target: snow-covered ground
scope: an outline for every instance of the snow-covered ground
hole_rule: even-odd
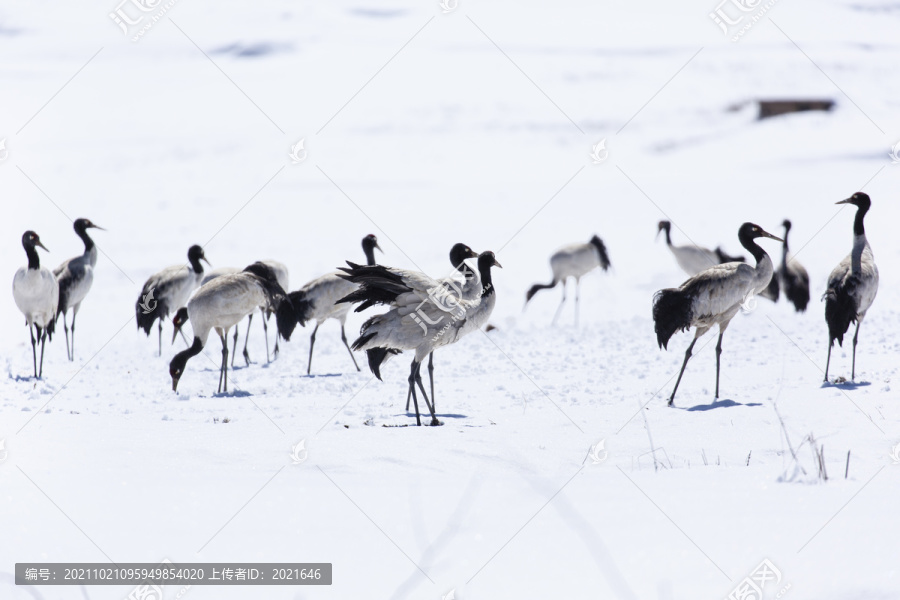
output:
[[[135,20],[138,7],[99,3],[8,3],[0,8],[0,135],[8,154],[0,150],[0,271],[10,278],[25,261],[20,234],[33,228],[51,251],[40,256],[48,267],[82,251],[70,219],[87,216],[102,227],[94,286],[77,319],[76,361],[67,362],[61,336],[48,346],[42,381],[31,379],[31,345],[10,293],[0,294],[0,532],[0,598],[125,598],[130,587],[15,587],[8,581],[16,561],[332,562],[335,581],[331,587],[191,588],[186,598],[631,598],[669,600],[724,598],[766,558],[781,572],[763,598],[884,599],[900,597],[897,544],[900,418],[896,380],[900,353],[900,237],[895,235],[900,168],[888,155],[900,138],[899,9],[891,2],[822,3],[777,2],[735,43],[709,18],[715,2],[566,3],[496,2],[399,3],[177,2],[135,43],[108,17],[118,9]],[[310,327],[297,330],[270,366],[257,318],[249,342],[254,365],[229,373],[236,392],[215,396],[220,345],[214,336],[172,393],[167,364],[182,342],[156,356],[156,340],[135,332],[134,305],[144,279],[163,266],[184,261],[189,244],[202,244],[213,266],[237,266],[272,257],[289,265],[292,288],[349,260],[361,260],[360,237],[378,235],[385,264],[445,275],[449,246],[458,241],[497,252],[495,328],[437,352],[435,371],[440,428],[382,428],[414,422],[404,409],[409,352],[383,367],[384,383],[353,369],[333,320],[319,330],[312,378],[305,375]],[[737,227],[750,220],[779,235],[784,217],[793,220],[792,249],[811,274],[813,299],[806,315],[766,301],[733,321],[724,340],[721,400],[714,402],[714,332],[700,340],[672,409],[665,405],[690,336],[682,333],[658,351],[650,315],[652,293],[685,279],[655,231],[661,218],[673,220],[675,243],[694,242],[738,253]],[[880,293],[861,330],[856,384],[822,385],[827,335],[820,298],[827,274],[850,249],[853,208],[833,205],[861,188],[874,199],[866,229],[882,273]],[[596,234],[606,242],[614,269],[583,280],[580,327],[569,303],[556,328],[550,326],[560,291],[542,292],[522,311],[525,289],[550,278],[548,258],[555,248]],[[754,98],[832,98],[836,109],[755,121]],[[850,337],[832,357],[832,376],[850,378]],[[823,448],[828,481],[818,480],[809,435]],[[590,148],[605,138],[608,159],[594,165]],[[307,158],[295,165],[288,154],[301,138]],[[719,7],[731,18],[754,16],[730,3]],[[301,440],[309,454],[299,465],[289,455]],[[353,338],[366,315],[352,315],[347,332]],[[777,258],[780,244],[761,242]]]

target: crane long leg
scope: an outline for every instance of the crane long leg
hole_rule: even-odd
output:
[[[852,369],[851,380],[855,381],[855,371],[856,353],[858,338],[859,331],[863,318],[858,316],[857,324],[853,341],[853,348]]]
[[[231,360],[231,364],[232,370],[234,367],[234,362],[236,355],[236,351],[239,334],[239,326],[235,324],[235,329],[233,339],[232,356]],[[249,326],[248,329],[249,331]]]
[[[720,329],[720,331],[716,348],[716,382],[715,399],[719,399],[719,391],[720,369],[720,358],[722,351],[722,342],[724,331],[724,329]]]
[[[245,342],[243,352],[243,356],[245,360],[246,366],[249,366],[251,363],[247,347],[249,336],[250,326],[252,322],[253,314],[252,311],[248,316],[248,321],[247,328],[245,336]],[[268,358],[268,347],[267,349],[267,360]]]
[[[433,371],[434,371],[433,362],[433,352],[429,354],[429,361],[428,368],[430,381],[431,395],[431,402],[433,407],[436,406],[434,394]],[[408,393],[406,404],[406,411],[409,411],[410,394]]]
[[[434,390],[433,373],[434,369],[433,362],[433,351],[429,355],[428,371],[430,383],[431,397],[431,405],[433,410],[436,410],[436,403]]]
[[[565,302],[566,298],[566,281],[564,278],[561,282],[562,286],[562,298],[560,303],[555,314],[552,322],[551,323],[552,326],[555,326],[556,323]]]
[[[831,352],[834,340],[830,338],[829,341],[827,358],[824,382],[828,383],[828,373],[830,362]]]
[[[44,329],[38,328],[38,334],[40,338],[41,342],[41,348],[40,367],[38,373],[38,378],[42,378],[42,372],[45,344],[47,335],[47,331],[46,326]]]
[[[64,311],[62,315],[64,323],[64,330],[66,342],[67,358],[71,361],[73,360],[72,356],[70,352],[69,340],[69,336],[68,329],[66,321],[66,315]]]
[[[433,404],[430,402],[425,390],[421,377],[420,370],[421,364],[417,364],[416,373],[416,382],[421,392],[432,417],[430,425],[433,426],[438,426],[442,424],[436,417]]]
[[[158,325],[159,341],[159,355],[161,358],[161,340],[163,323],[162,322],[162,318],[160,318],[159,321]]]
[[[221,393],[223,381],[224,379],[224,392],[227,393],[227,373],[228,359],[227,336],[227,331],[223,333],[219,333],[222,344],[222,362],[220,368],[219,388],[216,393]]]
[[[29,324],[28,326],[33,352],[33,360],[34,374],[35,378],[38,378],[37,362],[36,351],[36,342],[34,334],[34,330],[32,328],[32,324]]]
[[[408,378],[409,388],[408,395],[409,393],[412,397],[416,413],[417,426],[421,426],[421,421],[415,389],[415,384],[417,365],[415,358],[411,364],[410,374]]]
[[[267,363],[271,362],[270,361],[270,357],[268,337],[267,328],[267,316],[264,309],[260,308],[261,318],[263,326],[266,348]],[[277,345],[277,333],[276,335],[276,347]]]
[[[344,324],[342,322],[341,327],[341,338],[350,355],[355,367],[356,367],[357,371],[360,371],[360,367],[359,367],[357,362],[349,345],[346,337],[344,328]],[[408,402],[407,405],[408,408]]]
[[[696,336],[685,352],[685,356],[683,364],[674,388],[668,402],[669,407],[673,405],[674,399],[676,393],[684,372],[687,364],[692,355],[691,353],[696,341],[699,336]]]
[[[575,303],[575,327],[577,328],[579,324],[579,313],[580,279],[576,278]]]
[[[276,360],[280,352],[279,345],[279,337],[277,331],[275,334],[275,345],[274,350],[272,354],[272,360]],[[267,326],[267,322],[271,316],[271,312],[265,312],[264,315],[263,322],[264,332],[266,337],[267,353],[268,357],[268,349]]]
[[[317,323],[311,335],[310,340],[310,345],[308,365],[307,375],[310,375],[311,369],[311,364],[313,353],[314,344],[317,330],[318,330],[319,324]]]
[[[71,354],[70,361],[74,361],[74,342],[75,324],[77,313],[77,305],[73,310],[73,321],[71,327],[70,326],[71,332]]]

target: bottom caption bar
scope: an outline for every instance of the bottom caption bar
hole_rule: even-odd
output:
[[[186,563],[176,564],[166,560],[161,563],[15,563],[15,585],[141,585],[154,586],[177,585],[332,585],[332,563]]]

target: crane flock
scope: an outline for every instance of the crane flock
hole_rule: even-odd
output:
[[[238,340],[237,323],[248,317],[243,354],[247,367],[252,363],[246,346],[253,314],[258,308],[266,335],[266,362],[279,356],[278,337],[289,341],[296,326],[315,322],[310,338],[306,375],[311,375],[313,349],[319,327],[331,318],[340,322],[342,340],[357,370],[361,370],[353,352],[365,352],[369,369],[381,381],[383,365],[392,357],[407,350],[413,352],[408,378],[406,411],[412,398],[417,425],[422,425],[418,401],[421,396],[435,426],[441,424],[435,411],[433,352],[486,327],[497,301],[492,269],[501,265],[492,251],[476,252],[461,242],[450,248],[451,276],[440,278],[376,263],[374,249],[381,250],[375,235],[366,235],[361,242],[366,265],[346,261],[347,266],[313,279],[296,291],[288,292],[288,268],[276,260],[257,261],[241,270],[227,266],[205,272],[201,262],[209,264],[200,245],[188,248],[187,263],[165,267],[146,280],[134,308],[136,325],[149,336],[154,322],[158,321],[158,352],[161,357],[163,322],[173,313],[173,344],[180,332],[187,345],[168,363],[173,392],[177,389],[189,360],[202,351],[213,329],[223,345],[217,393],[228,392],[228,335],[234,326],[232,368]],[[789,250],[790,220],[783,220],[783,239],[748,221],[738,228],[738,240],[755,260],[754,266],[725,253],[719,245],[714,251],[693,244],[677,246],[671,240],[672,223],[666,219],[656,225],[680,268],[690,277],[679,286],[659,290],[653,295],[652,316],[658,346],[665,350],[676,332],[695,329],[668,402],[671,407],[698,338],[717,325],[715,399],[719,399],[722,338],[737,312],[758,294],[777,302],[782,293],[798,313],[806,311],[810,298],[810,275]],[[13,282],[13,299],[25,318],[32,347],[34,378],[41,379],[46,341],[52,340],[56,321],[62,316],[68,361],[75,360],[75,319],[92,287],[99,250],[87,230],[104,229],[81,217],[72,226],[84,245],[83,253],[65,261],[52,271],[41,265],[37,247],[47,251],[36,232],[26,230],[21,239],[28,263],[16,271]],[[856,377],[856,354],[860,327],[878,292],[879,274],[863,223],[872,203],[867,194],[859,192],[837,203],[856,206],[851,252],[830,273],[823,298],[828,335],[828,351],[824,377],[827,383],[833,343],[842,344],[851,323],[857,323],[853,339],[851,379]],[[596,234],[587,242],[562,247],[551,255],[552,282],[535,284],[526,292],[526,306],[539,291],[562,285],[562,298],[552,320],[555,326],[566,299],[566,280],[575,279],[575,321],[578,325],[580,279],[597,268],[607,272],[611,265],[606,245]],[[344,328],[350,311],[361,312],[380,304],[388,310],[367,318],[351,345]],[[783,243],[777,266],[757,241],[763,237]],[[274,314],[277,327],[274,354],[269,353],[267,320]],[[427,356],[430,392],[426,392],[420,369]],[[193,341],[189,343],[182,330],[189,320],[193,329]],[[41,347],[40,362],[37,356],[38,341]],[[71,327],[66,316],[71,308]]]

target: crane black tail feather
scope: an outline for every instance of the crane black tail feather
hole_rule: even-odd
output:
[[[402,350],[391,348],[378,347],[365,350],[366,351],[369,367],[373,374],[381,381],[382,379],[380,372],[380,367],[388,357],[402,353]]]
[[[667,348],[668,341],[677,331],[686,331],[691,327],[692,311],[692,298],[690,294],[680,289],[671,288],[660,290],[654,295],[653,308],[653,317],[657,339],[660,348]]]
[[[844,284],[838,283],[829,287],[823,296],[825,301],[825,315],[829,330],[829,345],[833,346],[835,339],[842,346],[843,338],[848,330],[851,323],[857,321],[857,307],[851,291],[855,288],[855,279],[851,277]]]

